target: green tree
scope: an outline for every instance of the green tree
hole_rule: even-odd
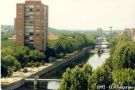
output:
[[[93,46],[94,45],[95,45],[96,40],[96,36],[91,34],[87,34],[86,37],[88,44],[89,45]]]
[[[92,67],[89,65],[84,65],[84,67],[83,68],[79,68],[77,65],[74,69],[67,68],[66,72],[63,74],[63,76],[61,84],[59,90],[87,90],[88,89],[87,85],[88,87],[88,77],[91,75],[92,71]]]
[[[128,42],[121,42],[116,45],[117,49],[116,47],[114,53],[112,56],[112,65],[114,66],[113,69],[115,70],[123,68],[131,68],[135,69],[135,42],[131,41],[126,41]]]
[[[50,49],[51,48],[56,49],[58,45],[57,40],[50,40],[52,41],[48,41],[48,45]]]
[[[60,53],[63,53],[65,56],[65,54],[74,52],[76,50],[80,50],[85,47],[92,45],[94,45],[96,39],[95,36],[82,34],[77,33],[73,33],[71,34],[60,34],[58,40],[50,41],[49,40],[48,46],[49,48],[54,49],[55,53],[58,58],[60,58]],[[49,50],[48,53],[50,53]],[[55,56],[54,54],[53,56]]]
[[[31,60],[37,61],[41,61],[43,57],[45,57],[43,53],[37,50],[32,50],[29,52],[29,56]]]
[[[16,58],[10,55],[6,55],[8,56],[3,57],[1,61],[2,70],[3,72],[2,71],[2,76],[10,76],[13,72],[14,71],[19,70],[21,66],[21,65],[16,59]]]
[[[133,69],[122,69],[120,70],[114,71],[112,72],[113,84],[115,86],[119,86],[117,87],[124,86],[135,86],[135,70]]]
[[[71,73],[71,69],[69,68],[67,68],[65,73],[63,73],[62,81],[59,89],[57,90],[70,90],[71,85],[71,81],[70,77]]]
[[[92,68],[89,64],[85,64],[81,70],[82,76],[82,78],[80,82],[80,85],[82,85],[80,90],[84,90],[82,89],[87,90],[88,88],[88,84],[89,80],[88,82],[89,77],[92,75]]]
[[[36,61],[38,62],[35,62],[35,67],[39,67],[41,65],[40,62]]]
[[[16,58],[10,55],[5,56],[3,59],[2,57],[2,61],[1,61],[4,66],[14,67],[14,66],[18,68],[20,68],[20,64],[16,59]]]
[[[2,57],[9,55],[13,55],[14,51],[14,49],[9,48],[11,47],[5,47],[7,48],[2,48],[2,52],[1,53]]]
[[[55,57],[49,57],[48,60],[49,62],[53,62],[57,60],[56,59]]]
[[[103,86],[101,85],[105,86],[104,89],[108,89],[109,85],[111,85],[112,81],[111,71],[112,73],[110,66],[109,68],[109,64],[108,66],[106,63],[101,66],[103,67],[98,67],[92,74],[89,78],[89,85],[88,85],[90,90],[94,90],[97,89],[98,86]]]
[[[11,40],[5,40],[1,41],[1,46],[2,48],[7,47],[11,47],[12,48],[16,46],[15,41]]]
[[[27,66],[27,64],[29,60],[28,54],[30,50],[28,47],[20,46],[18,47],[16,47],[14,53],[14,55],[19,62],[20,62],[22,67]]]
[[[11,40],[9,40],[7,39],[13,35],[13,32],[1,32],[1,46],[2,48],[7,47],[15,47],[15,41]]]

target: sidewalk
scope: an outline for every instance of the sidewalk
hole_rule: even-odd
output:
[[[46,63],[48,64],[43,65],[45,66],[35,67],[26,67],[28,71],[29,72],[25,73],[21,70],[22,71],[13,72],[12,76],[10,77],[5,78],[1,78],[1,85],[9,85],[9,84],[17,82],[30,76],[48,67],[52,65],[53,64]]]

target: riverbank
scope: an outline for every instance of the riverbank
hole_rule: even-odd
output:
[[[70,63],[74,60],[75,60],[80,57],[84,55],[87,51],[89,51],[90,48],[86,48],[84,49],[80,52],[72,55],[65,59],[61,59],[59,62],[59,60],[49,64],[47,64],[43,66],[41,66],[37,68],[29,68],[28,72],[27,73],[17,72],[19,73],[14,73],[13,76],[15,77],[7,78],[2,78],[1,81],[2,86],[3,90],[11,90],[16,88],[24,84],[25,78],[35,77],[33,76],[38,75],[39,75],[39,76],[45,73],[47,73],[52,70],[60,66],[61,65],[65,66],[63,65]]]

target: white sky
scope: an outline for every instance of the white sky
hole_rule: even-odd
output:
[[[127,27],[131,28],[135,27],[135,0],[42,0],[43,3],[48,5],[49,7],[49,27],[51,27],[61,29],[95,29],[99,27],[103,28],[104,29],[109,29],[109,26],[112,26],[114,30],[115,29],[122,29]],[[1,0],[0,3],[0,12],[1,10],[0,17],[0,24],[14,24],[14,19],[16,16],[16,3],[21,3],[25,1],[26,0]]]

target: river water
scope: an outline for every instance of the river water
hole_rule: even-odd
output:
[[[90,55],[85,61],[84,59],[85,63],[90,64],[93,68],[93,70],[97,68],[99,66],[101,66],[110,55],[109,53],[102,53],[101,55],[95,54],[94,53],[91,57]],[[47,89],[43,89],[39,88],[36,90],[56,90],[59,86],[59,82],[53,81],[51,81],[47,83]],[[41,77],[39,78],[57,78],[55,79],[59,78],[60,79],[62,75],[62,74],[66,69],[68,67],[66,67],[64,68],[63,69],[63,70],[58,71],[52,75],[51,75],[48,77],[44,76],[44,75]],[[30,85],[25,86],[27,85],[25,85],[15,90],[33,90],[33,87],[29,87]],[[71,69],[72,68],[76,65],[75,63],[75,65],[71,65]],[[81,61],[80,63],[82,63]],[[69,67],[70,67],[69,65],[68,68]]]
[[[94,69],[95,69],[99,66],[103,64],[108,57],[109,59],[110,54],[108,53],[102,53],[100,57],[98,54],[95,54],[88,59],[87,63],[91,65],[93,68]]]

